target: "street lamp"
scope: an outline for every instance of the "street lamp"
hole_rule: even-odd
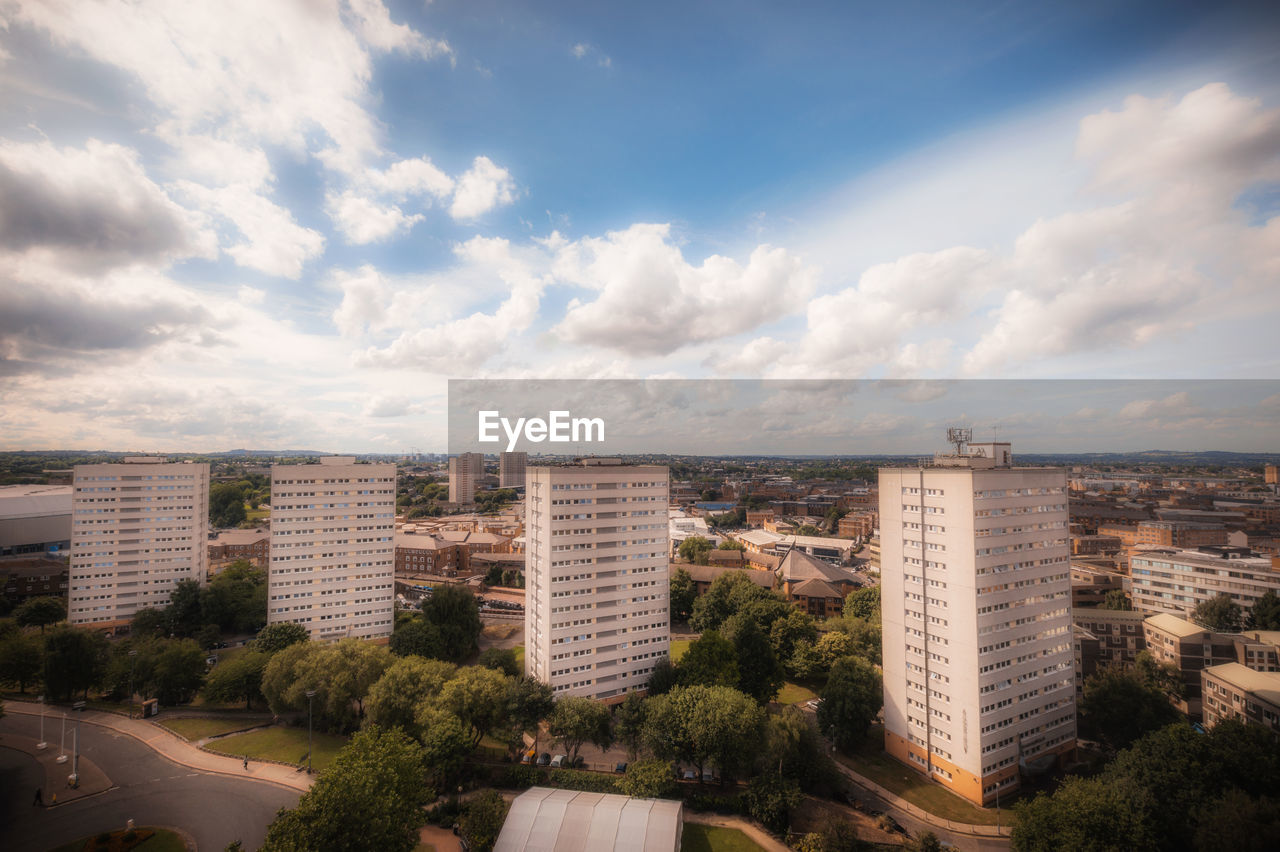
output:
[[[313,746],[312,723],[312,700],[317,691],[308,689],[305,694],[308,699],[308,756],[307,754],[308,763],[307,768],[308,774],[312,774],[312,754]]]
[[[73,709],[79,711],[76,726],[73,737],[73,762],[72,773],[68,780],[72,788],[78,787],[78,733],[85,705],[85,701],[78,701],[73,704]]]
[[[134,668],[138,651],[135,649],[127,652],[130,659],[129,699],[130,709],[130,718],[132,718],[132,709],[134,702]]]
[[[60,764],[67,762],[68,758],[65,752],[65,733],[67,713],[64,709],[61,730],[60,755],[55,761]]]
[[[39,750],[44,750],[48,747],[48,743],[45,741],[44,730],[45,706],[45,695],[40,695],[39,699],[41,707],[40,728],[40,740],[36,747]]]

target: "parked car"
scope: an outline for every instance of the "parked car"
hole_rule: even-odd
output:
[[[621,774],[625,773],[628,765],[626,762],[618,762],[615,767],[615,772]]]
[[[683,770],[682,775],[682,779],[686,781],[696,781],[698,777],[696,770],[689,768]]]
[[[553,757],[550,764],[551,768],[569,768],[568,756],[564,754],[560,754]]]
[[[807,709],[816,712],[822,700],[821,698],[815,698],[805,702],[803,706]]]
[[[538,757],[537,766],[544,767],[549,766],[551,762],[551,755],[548,753],[543,753]]]
[[[534,750],[530,750],[524,754],[521,760],[522,764],[530,765],[535,763],[537,759],[537,752]]]
[[[702,781],[705,783],[712,783],[718,781],[713,767],[708,766],[703,769],[702,776]]]

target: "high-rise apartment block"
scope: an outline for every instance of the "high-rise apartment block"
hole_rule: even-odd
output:
[[[1041,771],[1074,750],[1076,731],[1065,472],[1059,469],[1013,467],[1009,444],[967,444],[967,430],[957,430],[955,454],[938,455],[931,466],[881,469],[879,481],[882,597],[885,750],[975,804],[993,803],[998,795],[1018,788],[1022,771]]]
[[[394,464],[358,464],[353,456],[320,457],[317,464],[272,465],[272,514],[267,623],[295,622],[306,628],[314,640],[329,641],[349,637],[376,639],[390,637],[393,625],[394,569],[394,526],[396,471]]]
[[[483,453],[463,453],[449,459],[449,501],[453,503],[466,504],[473,503],[478,484],[484,475],[483,466]]]
[[[527,461],[527,452],[504,452],[500,454],[499,473],[499,487],[504,488],[523,488],[525,484]]]
[[[206,583],[209,486],[209,465],[192,463],[169,463],[158,457],[127,457],[120,463],[75,466],[73,477],[71,543],[68,618],[71,623],[110,627],[125,625],[140,609],[166,606],[174,586],[183,579]]]
[[[526,501],[526,674],[552,686],[556,695],[584,696],[609,701],[621,700],[627,693],[644,689],[655,664],[668,656],[670,628],[668,594],[668,469],[660,466],[624,465],[613,459],[592,459],[577,465],[530,467],[527,472]]]

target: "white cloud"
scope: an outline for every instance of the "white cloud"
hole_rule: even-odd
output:
[[[429,196],[438,199],[447,198],[453,191],[456,182],[424,156],[397,161],[383,171],[369,169],[366,173],[367,180],[372,189],[382,194],[402,199],[411,196]]]
[[[323,253],[325,237],[317,231],[298,225],[291,212],[242,183],[213,189],[187,181],[180,181],[174,185],[180,193],[195,203],[234,225],[240,233],[241,240],[223,249],[240,265],[279,277],[299,278],[305,262]]]
[[[326,195],[326,211],[350,244],[365,244],[384,241],[391,237],[409,230],[415,224],[425,219],[421,214],[407,215],[396,205],[382,206],[349,190],[340,194],[331,192]]]
[[[581,42],[573,45],[570,49],[570,54],[575,58],[580,60],[590,57],[594,57],[598,66],[607,68],[612,66],[612,58],[604,53],[598,48],[588,43]]]
[[[1175,415],[1179,417],[1185,417],[1201,413],[1201,409],[1193,404],[1189,393],[1184,391],[1172,394],[1158,400],[1154,399],[1135,400],[1122,407],[1118,415],[1121,419],[1134,420],[1156,419],[1163,415]]]
[[[383,51],[396,51],[428,58],[447,55],[452,61],[454,57],[453,51],[446,41],[428,39],[405,24],[396,24],[391,21],[389,11],[380,0],[346,0],[359,22],[361,34],[368,45]]]
[[[497,207],[510,204],[515,200],[517,187],[509,172],[493,163],[487,156],[477,156],[471,167],[458,181],[449,214],[456,219],[470,219],[478,217]]]

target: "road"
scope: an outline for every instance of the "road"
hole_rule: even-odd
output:
[[[864,808],[872,808],[889,814],[914,837],[928,831],[933,832],[940,840],[963,852],[1007,852],[1011,847],[1010,840],[1006,837],[984,837],[965,834],[927,823],[921,820],[871,791],[856,785],[855,795],[864,804]]]
[[[158,825],[180,828],[194,838],[200,850],[219,852],[230,842],[241,839],[245,849],[257,849],[265,839],[266,829],[279,808],[295,806],[300,793],[274,784],[202,772],[172,763],[132,737],[93,725],[83,725],[80,734],[83,754],[104,770],[116,788],[96,796],[50,808],[35,808],[31,803],[36,787],[44,785],[44,774],[32,756],[7,748],[0,748],[0,848],[14,852],[40,852],[101,831],[122,828],[131,817],[137,825]],[[6,732],[38,737],[39,718],[10,714],[0,720],[0,745]],[[46,803],[52,791],[45,789]]]

